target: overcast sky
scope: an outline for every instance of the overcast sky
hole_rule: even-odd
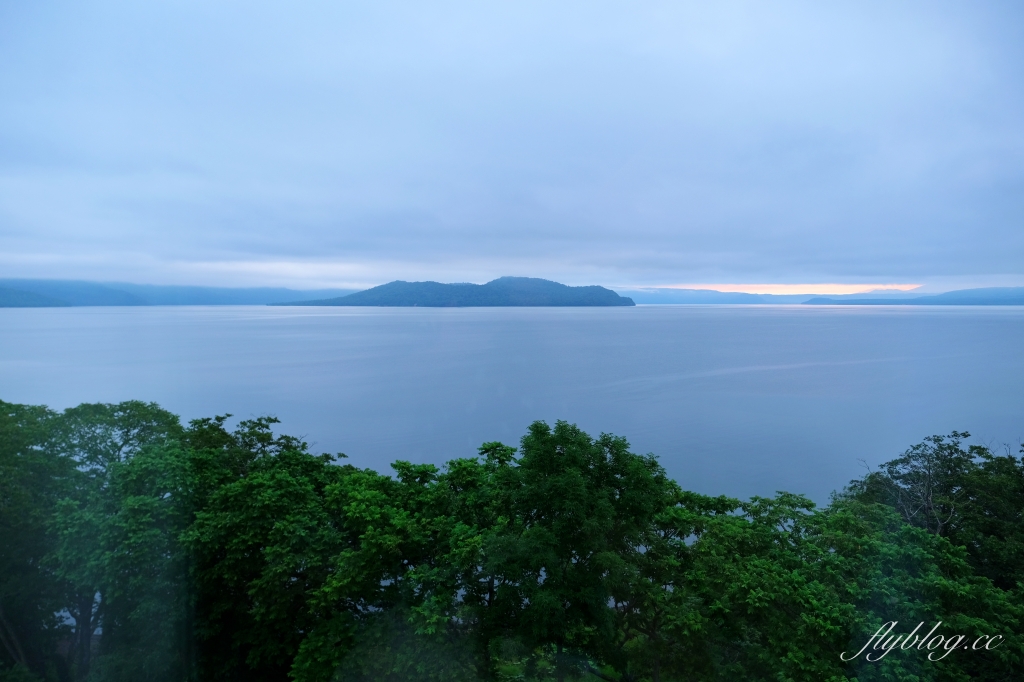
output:
[[[932,289],[1024,283],[1024,5],[1018,2],[551,2],[188,2],[0,1],[0,276],[226,285],[367,286],[395,279],[483,282],[505,274],[621,287],[702,283],[921,283]]]

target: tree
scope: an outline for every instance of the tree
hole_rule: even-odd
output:
[[[47,445],[59,458],[72,464],[62,498],[56,504],[50,527],[56,535],[55,546],[48,560],[54,568],[54,574],[66,591],[64,605],[72,620],[72,638],[69,658],[75,679],[84,679],[90,672],[94,648],[109,652],[117,635],[118,621],[111,610],[111,598],[115,593],[126,594],[117,584],[118,576],[111,563],[118,548],[113,524],[117,524],[120,505],[112,480],[118,470],[147,448],[167,446],[180,436],[181,430],[177,417],[154,404],[130,401],[118,404],[85,404],[65,410],[53,423]],[[98,629],[102,631],[98,648],[92,641]]]
[[[60,584],[44,559],[55,549],[55,537],[48,526],[53,507],[60,494],[63,481],[68,472],[65,464],[46,447],[50,428],[58,416],[46,408],[13,404],[0,401],[0,670],[19,668],[23,675],[45,676],[61,662],[52,654],[63,631],[57,613],[62,607]]]
[[[653,456],[634,455],[624,439],[605,434],[595,440],[573,425],[559,421],[553,429],[543,422],[534,422],[521,442],[519,459],[505,474],[501,486],[508,490],[506,519],[485,547],[487,572],[495,579],[495,614],[505,623],[504,634],[529,652],[551,653],[553,675],[559,680],[585,672],[602,676],[605,664],[622,674],[627,672],[628,660],[623,654],[612,603],[615,589],[642,554],[651,522],[669,502],[673,487]]]
[[[1003,590],[1014,590],[1024,583],[1024,460],[1008,453],[999,457],[984,446],[972,445],[965,450],[961,442],[970,436],[965,432],[954,432],[948,436],[932,436],[907,450],[901,457],[882,465],[879,470],[851,483],[839,494],[839,498],[880,503],[893,508],[907,523],[949,539],[952,544],[966,548],[969,562],[978,574],[987,577]]]
[[[325,509],[325,490],[349,469],[333,465],[334,457],[309,455],[306,444],[288,436],[275,436],[271,429],[277,419],[265,418],[243,421],[232,434],[224,428],[225,418],[192,422],[185,439],[190,448],[196,518],[182,539],[190,555],[197,610],[198,666],[200,679],[286,680],[294,658],[303,639],[316,624],[308,603],[311,594],[320,588],[332,569],[328,562],[338,552],[339,532]]]
[[[898,680],[902,682],[1016,679],[1024,676],[1024,609],[1022,602],[1024,460],[964,445],[965,433],[932,437],[850,486],[821,510],[802,496],[786,493],[744,501],[686,492],[667,477],[654,456],[633,454],[625,440],[605,433],[594,439],[572,424],[534,422],[518,448],[485,442],[477,457],[452,460],[442,467],[398,461],[389,475],[345,465],[335,456],[313,454],[300,439],[274,434],[275,418],[245,420],[229,431],[226,415],[180,426],[176,417],[152,404],[81,405],[62,413],[0,402],[0,681],[254,680],[267,682],[540,680],[599,679],[615,682],[667,682],[671,680]],[[944,622],[944,633],[1003,637],[997,649],[928,660],[927,651],[902,650],[880,662],[840,659],[839,653],[856,651],[883,622]]]

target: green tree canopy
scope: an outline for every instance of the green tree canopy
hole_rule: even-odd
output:
[[[931,437],[841,491],[822,509],[795,493],[741,500],[690,493],[668,478],[655,456],[632,453],[626,440],[606,433],[594,438],[569,423],[533,423],[517,447],[485,442],[475,457],[453,459],[442,467],[398,461],[388,474],[344,464],[343,457],[313,453],[302,440],[276,433],[274,418],[243,420],[230,429],[228,414],[187,424],[154,404],[130,402],[64,410],[0,403],[0,681],[256,680],[264,682],[589,680],[656,682],[672,680],[901,680],[906,682],[1016,679],[1024,673],[1021,512],[1024,507],[1024,463],[1015,456],[966,445],[967,433]],[[896,620],[904,633],[918,623],[943,623],[943,633],[1002,638],[992,651],[953,651],[937,662],[918,649],[894,652],[881,661],[839,657],[858,650],[886,622]]]

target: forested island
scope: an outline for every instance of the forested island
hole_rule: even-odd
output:
[[[447,284],[429,281],[425,282],[395,281],[363,291],[331,299],[292,302],[275,305],[337,306],[460,307],[555,306],[634,306],[632,299],[600,286],[569,286],[544,279],[520,277],[502,277],[481,285],[467,283]]]
[[[965,433],[931,437],[838,491],[823,509],[796,493],[743,500],[692,493],[668,477],[654,456],[634,454],[625,440],[605,433],[595,439],[569,423],[533,423],[517,447],[484,442],[477,456],[451,460],[442,467],[395,461],[390,475],[345,464],[344,455],[316,454],[300,439],[274,433],[274,418],[248,419],[229,429],[227,415],[187,423],[152,403],[85,404],[64,411],[0,402],[0,681],[244,680],[262,682],[354,680],[603,680],[621,682],[684,680],[1024,680],[1024,460],[964,443]],[[856,654],[887,621],[898,621],[901,634],[922,622],[958,643],[949,645],[872,650],[873,663]],[[977,640],[997,646],[971,650]]]

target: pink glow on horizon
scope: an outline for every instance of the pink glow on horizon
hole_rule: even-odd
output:
[[[796,295],[818,294],[823,295],[838,295],[862,293],[879,290],[888,290],[909,291],[919,288],[921,284],[888,283],[884,284],[865,284],[811,283],[809,284],[678,284],[664,285],[658,288],[700,290],[712,290],[721,292],[736,293]]]

